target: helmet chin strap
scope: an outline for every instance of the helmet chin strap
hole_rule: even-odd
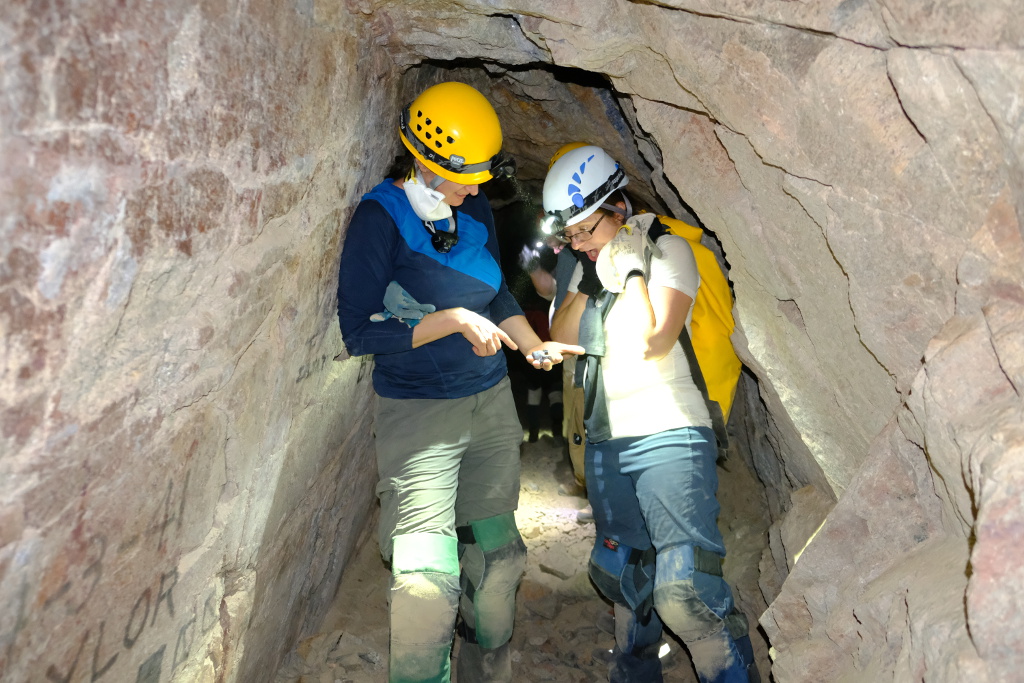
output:
[[[432,190],[436,190],[439,186],[445,182],[445,179],[439,175],[435,173],[433,178],[430,183],[426,182],[423,170],[420,167],[420,161],[415,161],[409,176],[407,179],[412,179],[413,175],[424,185],[428,187]]]
[[[631,203],[628,198],[624,193],[620,193],[622,199],[625,204],[625,209],[608,203],[602,203],[599,207],[623,216],[623,221],[625,222],[629,220],[633,215]]]

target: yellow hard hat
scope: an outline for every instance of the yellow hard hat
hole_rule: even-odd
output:
[[[430,170],[444,179],[466,185],[483,183],[493,178],[515,173],[515,161],[501,152],[502,136],[499,120],[492,106],[480,92],[467,84],[456,82],[444,82],[431,87],[421,93],[402,113],[400,124],[400,137],[406,148]]]
[[[578,142],[571,142],[563,145],[553,154],[549,162],[548,170],[565,154],[573,150],[589,145],[589,143],[577,141]]]

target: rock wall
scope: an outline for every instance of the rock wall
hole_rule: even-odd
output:
[[[566,140],[597,141],[623,160],[640,195],[677,215],[691,210],[718,240],[737,295],[735,344],[761,392],[744,400],[768,416],[742,428],[769,496],[771,551],[761,558],[762,624],[775,650],[775,680],[1007,680],[1022,662],[1024,471],[1021,391],[1024,386],[1024,165],[1024,25],[1010,0],[829,0],[825,2],[502,0],[169,2],[122,11],[91,3],[13,1],[0,12],[0,155],[0,336],[4,340],[0,400],[0,666],[13,677],[44,672],[50,679],[261,680],[294,639],[318,619],[371,506],[373,470],[368,444],[370,395],[364,360],[332,361],[342,348],[333,314],[334,272],[344,218],[396,152],[393,112],[427,82],[457,75],[484,88],[496,105],[526,186],[539,181],[551,153]]]
[[[0,8],[0,519],[0,679],[14,681],[254,681],[266,679],[291,641],[316,629],[372,508],[374,467],[369,442],[369,365],[357,359],[334,362],[342,347],[334,310],[341,228],[355,200],[393,153],[364,143],[379,134],[380,120],[362,113],[393,106],[392,63],[363,39],[349,15],[307,3],[245,2],[80,3],[12,1]]]

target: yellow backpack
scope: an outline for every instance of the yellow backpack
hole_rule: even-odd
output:
[[[734,319],[732,314],[733,300],[729,285],[713,252],[701,244],[702,229],[673,218],[659,215],[658,219],[670,233],[685,238],[693,251],[701,281],[693,306],[691,326],[691,338],[693,349],[704,378],[710,399],[718,402],[726,422],[729,416],[741,370],[741,363],[734,350],[730,338],[734,328]]]

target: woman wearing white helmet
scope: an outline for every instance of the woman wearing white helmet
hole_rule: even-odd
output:
[[[550,334],[557,340],[585,345],[587,352],[576,364],[585,387],[587,447],[585,460],[587,489],[596,524],[596,542],[590,558],[590,578],[616,606],[616,649],[610,680],[614,683],[647,683],[662,680],[658,651],[664,625],[685,642],[701,681],[719,683],[758,680],[745,617],[735,609],[731,589],[722,577],[721,561],[726,551],[717,524],[717,449],[710,411],[692,374],[681,339],[701,283],[691,247],[684,238],[667,233],[654,214],[631,215],[631,204],[622,190],[628,181],[621,167],[601,148],[587,145],[566,153],[550,168],[544,186],[545,231],[559,237],[573,248],[579,262],[567,295],[554,317]]]
[[[583,352],[580,347],[553,342],[541,343],[508,290],[500,269],[493,218],[480,184],[515,167],[501,151],[502,137],[496,113],[483,95],[463,83],[443,83],[424,90],[401,114],[399,137],[411,155],[398,176],[384,180],[363,197],[347,229],[339,273],[338,310],[343,338],[351,355],[374,354],[373,386],[378,396],[375,430],[381,508],[379,531],[380,550],[393,569],[389,600],[391,625],[389,681],[448,683],[453,629],[462,638],[457,665],[459,681],[511,681],[509,643],[514,617],[514,597],[525,563],[525,549],[512,514],[518,505],[520,425],[510,389],[502,344],[521,351],[534,366],[548,370],[566,354]]]

